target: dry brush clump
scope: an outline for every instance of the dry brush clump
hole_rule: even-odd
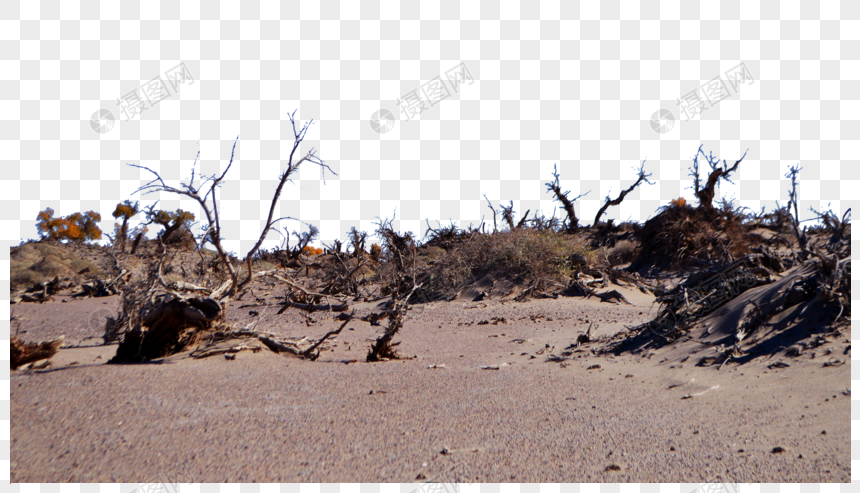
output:
[[[420,294],[423,299],[435,299],[446,298],[466,283],[486,275],[519,283],[528,282],[565,282],[584,266],[593,265],[597,260],[597,253],[588,247],[586,237],[552,230],[539,230],[531,228],[515,228],[511,230],[487,234],[475,234],[465,241],[454,245],[421,275],[425,285]]]
[[[452,220],[448,226],[439,225],[435,230],[426,219],[427,229],[422,240],[422,247],[438,247],[446,250],[451,248],[456,245],[469,241],[480,232],[483,222],[477,227],[469,226],[466,230],[459,228]]]
[[[635,236],[641,245],[641,251],[631,266],[631,270],[696,267],[706,267],[729,263],[751,252],[754,247],[762,243],[762,237],[753,233],[756,225],[747,222],[745,214],[730,203],[724,201],[720,207],[708,209],[686,205],[680,206],[671,205],[663,207],[656,216],[646,222]]]

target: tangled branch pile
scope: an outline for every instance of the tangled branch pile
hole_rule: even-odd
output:
[[[384,290],[392,296],[386,312],[389,323],[385,331],[372,345],[365,360],[369,362],[383,361],[403,358],[393,349],[400,342],[393,342],[393,338],[397,335],[404,324],[410,298],[421,285],[416,282],[416,249],[415,240],[411,233],[407,232],[402,234],[395,231],[392,225],[393,220],[382,220],[378,223],[377,234],[383,241],[382,254],[386,261],[386,269],[380,269],[380,277],[385,284]]]
[[[731,359],[738,361],[758,353],[785,349],[785,338],[780,346],[773,343],[775,336],[789,336],[799,341],[800,346],[810,345],[802,340],[813,336],[821,344],[821,336],[837,334],[850,318],[850,234],[846,215],[841,221],[825,223],[825,241],[810,241],[807,260],[791,266],[791,259],[782,258],[770,252],[751,254],[718,269],[707,269],[691,276],[674,289],[657,299],[663,306],[654,319],[634,329],[635,336],[616,343],[610,347],[611,351],[630,350],[637,351],[645,348],[692,341],[722,348],[722,364]]]

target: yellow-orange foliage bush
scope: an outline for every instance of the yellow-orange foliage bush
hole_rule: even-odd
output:
[[[677,199],[673,199],[670,204],[672,206],[680,207],[684,207],[686,204],[686,200],[682,197]]]
[[[305,246],[302,251],[304,253],[308,255],[319,255],[323,253],[323,250],[320,248],[315,248],[311,246]]]
[[[93,211],[89,211],[83,214],[79,212],[70,215],[64,218],[53,218],[54,212],[52,208],[47,208],[37,215],[37,228],[41,237],[58,240],[84,241],[101,239],[102,233],[97,223],[101,220],[100,214]]]
[[[380,257],[382,251],[381,247],[377,244],[374,243],[371,247],[370,255],[373,260],[378,261]]]

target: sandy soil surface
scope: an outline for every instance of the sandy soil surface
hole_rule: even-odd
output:
[[[667,359],[660,350],[643,355],[597,356],[587,350],[562,363],[546,361],[549,354],[559,354],[594,321],[604,335],[650,320],[656,311],[648,297],[628,294],[633,306],[602,303],[598,299],[565,298],[506,303],[458,301],[417,306],[401,333],[399,351],[416,359],[375,363],[363,362],[370,344],[383,329],[356,320],[337,338],[336,345],[314,362],[266,352],[242,352],[232,361],[220,356],[197,360],[181,355],[143,365],[105,365],[117,346],[100,346],[100,317],[116,310],[116,297],[15,305],[14,314],[22,317],[20,338],[31,342],[66,335],[66,345],[47,370],[11,373],[11,482],[157,482],[179,475],[186,482],[404,482],[430,480],[464,482],[844,482],[850,481],[850,394],[850,364],[824,368],[825,356],[792,358],[785,369],[767,368],[782,357],[761,357],[740,366],[730,362],[720,370]],[[292,336],[318,337],[341,324],[329,314],[312,314],[312,325],[298,309],[276,315],[278,307],[237,308],[249,300],[228,307],[232,323],[257,323],[256,328]],[[838,340],[822,347],[843,355],[848,341]],[[376,306],[364,304],[359,316]]]

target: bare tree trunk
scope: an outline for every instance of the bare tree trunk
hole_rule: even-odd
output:
[[[143,237],[143,232],[139,233],[138,234],[135,239],[132,246],[131,253],[132,255],[136,254],[136,251]]]
[[[567,214],[567,232],[574,232],[579,228],[578,219],[576,215],[573,202],[574,202],[588,193],[582,194],[573,199],[569,199],[568,194],[571,192],[567,191],[562,192],[559,180],[559,175],[554,166],[554,181],[546,183],[547,189],[555,194],[555,198],[561,203],[563,208]]]
[[[493,211],[493,231],[495,234],[498,230],[497,227],[497,212],[488,199],[485,194],[484,196],[488,203],[488,207]]]
[[[694,160],[692,171],[690,175],[694,177],[694,193],[703,209],[709,211],[714,210],[713,201],[715,194],[715,189],[720,179],[729,181],[729,175],[737,170],[739,165],[745,157],[746,153],[729,168],[723,159],[723,168],[719,167],[719,159],[705,155],[700,146]],[[700,152],[712,169],[704,186],[700,184],[701,179],[699,170],[698,157]]]

